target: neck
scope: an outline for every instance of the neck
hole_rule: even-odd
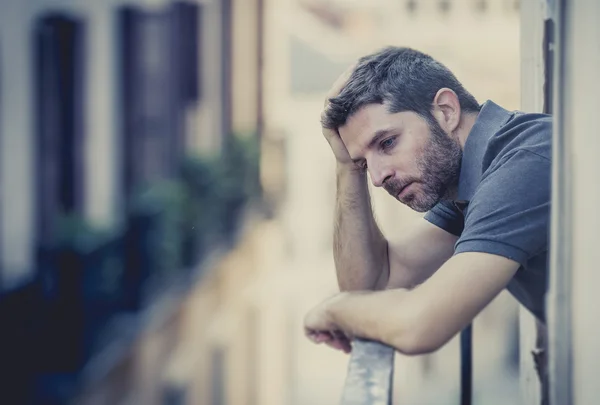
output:
[[[462,115],[460,124],[459,125],[455,132],[455,135],[463,151],[468,137],[475,123],[479,113],[466,113]]]

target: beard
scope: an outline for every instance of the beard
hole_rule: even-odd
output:
[[[458,141],[447,135],[435,120],[429,123],[429,139],[422,154],[417,161],[417,166],[420,172],[420,178],[391,179],[383,185],[386,191],[396,198],[402,189],[413,182],[421,184],[420,190],[405,196],[401,202],[417,212],[427,212],[441,200],[450,196],[451,192],[457,187],[462,157],[462,150]]]

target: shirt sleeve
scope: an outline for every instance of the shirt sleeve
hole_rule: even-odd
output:
[[[526,150],[519,150],[485,173],[471,200],[466,214],[464,231],[455,246],[455,254],[463,252],[483,252],[499,255],[514,260],[524,266],[528,259],[547,250],[549,233],[550,211],[551,162],[546,158]]]
[[[463,215],[450,201],[442,200],[429,211],[425,214],[424,219],[435,225],[456,236],[460,236],[463,230],[464,222]]]

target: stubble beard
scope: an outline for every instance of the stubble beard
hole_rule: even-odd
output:
[[[419,180],[420,186],[420,190],[413,194],[409,195],[403,203],[412,209],[418,212],[426,212],[433,208],[439,201],[450,196],[457,188],[462,158],[462,149],[459,142],[446,134],[436,121],[429,124],[430,129],[429,140],[423,151],[422,155],[417,163],[421,176]]]

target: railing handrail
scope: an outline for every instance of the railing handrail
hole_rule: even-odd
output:
[[[341,405],[392,405],[394,357],[395,353],[394,348],[378,342],[356,339],[353,344],[348,370],[342,397]],[[461,386],[460,405],[471,405],[472,401],[472,325],[468,325],[461,333],[460,338],[461,376]]]
[[[377,342],[363,340],[357,339],[353,344],[352,352],[342,398],[342,405],[390,405],[392,397],[392,389],[394,354],[395,352],[393,348]]]

